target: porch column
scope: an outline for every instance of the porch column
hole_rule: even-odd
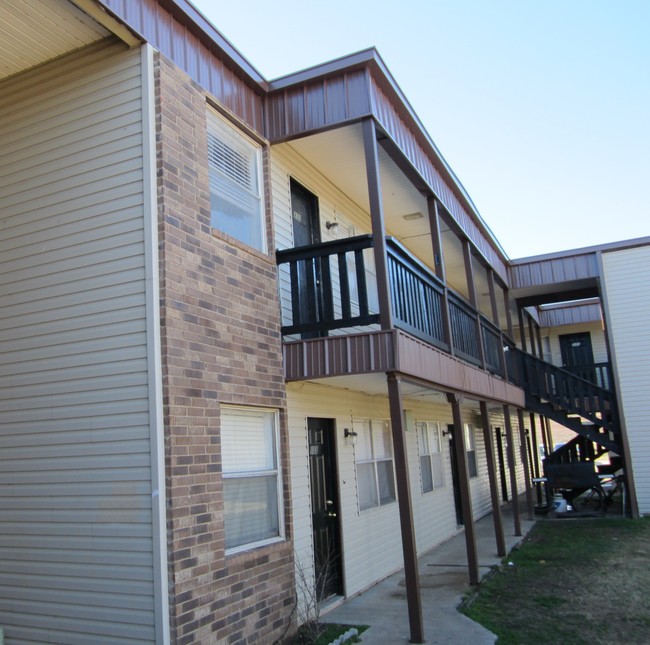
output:
[[[380,324],[382,330],[392,329],[393,325],[387,262],[387,251],[378,155],[375,123],[372,118],[368,118],[363,121],[362,125],[368,189],[374,254],[378,295]]]
[[[430,194],[427,199],[428,212],[434,258],[434,267],[436,276],[442,281],[444,289],[444,296],[442,299],[442,316],[444,340],[448,345],[450,354],[454,356],[454,351],[448,300],[446,278],[446,272],[440,227],[440,214],[437,199]]]
[[[522,534],[518,502],[518,493],[515,467],[514,446],[514,440],[509,405],[503,405],[507,443],[507,457],[509,469],[512,500],[512,505],[514,525],[514,530],[515,536],[521,536]]]
[[[503,290],[504,300],[504,304],[506,315],[506,320],[509,337],[514,340],[514,328],[512,318],[512,314],[510,308],[510,301],[509,292],[507,288]]]
[[[497,481],[494,452],[493,440],[491,432],[489,414],[486,402],[480,401],[480,410],[483,429],[483,433],[488,469],[488,473],[492,507],[492,511],[497,549],[497,555],[501,557],[506,555],[506,549],[502,517],[500,507],[499,493]]]
[[[406,588],[410,630],[410,643],[425,643],[423,624],[417,556],[408,469],[404,422],[404,411],[401,394],[400,379],[394,372],[389,372],[387,376],[393,447],[394,453],[401,532],[404,562]]]
[[[531,426],[533,458],[533,475],[536,479],[540,477],[540,473],[539,440],[537,434],[536,419],[534,413],[530,412],[529,417]],[[536,490],[537,502],[540,506],[543,502],[542,484],[536,484]]]
[[[517,308],[518,314],[518,318],[520,334],[520,341],[523,352],[527,352],[527,346],[525,329],[524,320],[524,313],[523,308],[518,305]]]
[[[459,394],[447,394],[447,400],[451,404],[454,429],[453,437],[455,448],[456,463],[459,480],[466,546],[468,559],[469,581],[472,586],[479,583],[479,570],[475,530],[471,498],[466,448],[460,405],[462,398]]]
[[[492,321],[500,331],[501,330],[496,295],[496,289],[495,285],[494,272],[492,268],[488,266],[487,269],[487,275],[488,289],[491,307]],[[507,371],[507,367],[505,359],[504,350],[503,333],[500,333],[499,365],[504,378],[508,379]]]
[[[475,324],[479,356],[479,360],[482,368],[485,369],[486,364],[484,346],[481,330],[480,316],[478,304],[478,299],[472,263],[471,245],[467,238],[462,238],[462,245],[464,260],[466,276],[471,304],[477,313],[477,316]]]
[[[521,457],[524,469],[525,487],[528,516],[529,521],[534,519],[533,499],[532,490],[531,474],[529,465],[527,445],[524,423],[524,413],[522,409],[518,408],[517,411],[521,452]]]

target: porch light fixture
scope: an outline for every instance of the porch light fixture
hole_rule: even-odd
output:
[[[353,430],[346,428],[345,427],[344,432],[344,437],[351,440],[352,445],[355,445],[358,434],[358,433]]]
[[[409,214],[403,215],[403,219],[409,221],[421,219],[425,216],[420,212],[415,212]]]
[[[326,229],[329,230],[335,228],[336,228],[340,225],[339,224],[337,221],[327,221],[326,224]]]

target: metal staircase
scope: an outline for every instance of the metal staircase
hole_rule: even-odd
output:
[[[579,437],[546,458],[555,463],[567,463],[567,461],[591,461],[608,450],[622,456],[621,435],[614,393],[572,373],[533,356],[513,348],[517,360],[516,381],[525,391],[527,409],[551,419],[576,432]]]

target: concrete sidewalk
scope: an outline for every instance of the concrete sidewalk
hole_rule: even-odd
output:
[[[497,638],[493,633],[456,611],[464,593],[471,588],[468,581],[467,556],[464,531],[449,540],[431,550],[419,558],[419,570],[424,631],[427,643],[470,645],[493,644]],[[392,575],[368,590],[326,613],[324,621],[355,625],[364,624],[371,626],[362,636],[362,642],[375,645],[401,645],[409,643],[409,627],[404,575],[403,570]],[[478,521],[475,525],[480,573],[481,577],[485,576],[493,566],[499,564],[501,559],[496,555],[496,544],[493,520],[491,514]],[[514,529],[511,504],[502,507],[506,546],[508,553],[524,538],[514,536]],[[519,505],[522,532],[525,536],[535,523],[528,520],[523,498]]]

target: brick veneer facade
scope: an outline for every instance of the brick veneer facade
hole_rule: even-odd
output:
[[[156,56],[156,97],[162,364],[164,396],[168,550],[171,635],[174,643],[272,643],[284,633],[291,619],[294,595],[285,392],[275,258],[252,250],[211,230],[210,223],[205,92],[163,56]],[[281,461],[284,490],[286,540],[227,557],[225,553],[219,423],[221,403],[259,406],[280,410]],[[267,223],[271,220],[269,186],[265,185]],[[271,226],[267,224],[270,249]]]

